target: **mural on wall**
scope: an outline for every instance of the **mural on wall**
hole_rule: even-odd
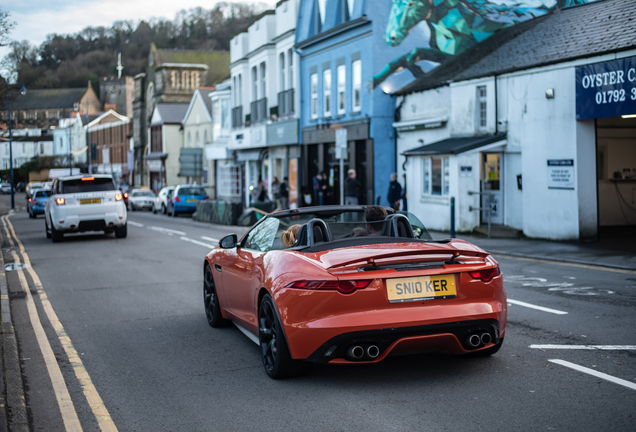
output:
[[[440,63],[460,53],[484,40],[496,31],[545,14],[558,5],[556,0],[393,0],[384,38],[385,42],[391,47],[398,47],[410,33],[416,33],[423,43],[421,47],[415,48],[386,65],[382,71],[375,75],[370,83],[370,90],[385,82],[383,89],[388,92],[399,89],[430,70]],[[597,0],[558,0],[562,6],[573,6],[592,2]],[[415,28],[421,31],[414,32]]]

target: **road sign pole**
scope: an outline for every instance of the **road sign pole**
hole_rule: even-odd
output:
[[[343,128],[336,130],[336,155],[339,159],[339,165],[340,199],[340,204],[344,206],[344,160],[346,156],[347,150],[347,129]]]

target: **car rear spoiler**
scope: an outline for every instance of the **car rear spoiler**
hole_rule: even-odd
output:
[[[337,263],[332,266],[328,267],[328,269],[332,269],[349,265],[361,262],[365,262],[371,265],[376,265],[375,261],[389,258],[393,258],[405,256],[428,255],[439,254],[447,254],[452,256],[451,261],[461,256],[471,257],[484,258],[490,255],[489,253],[472,249],[459,249],[449,245],[450,246],[440,245],[434,249],[426,250],[412,250],[396,252],[390,252],[373,256],[368,258],[357,258]]]

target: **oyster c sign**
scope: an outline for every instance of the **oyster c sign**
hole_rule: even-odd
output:
[[[585,65],[576,67],[576,112],[577,120],[591,119],[636,114],[636,56],[622,59],[599,63]]]

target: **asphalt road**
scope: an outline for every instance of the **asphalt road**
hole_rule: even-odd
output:
[[[50,303],[118,431],[211,431],[275,430],[452,431],[634,430],[636,419],[636,390],[571,367],[580,366],[636,385],[636,350],[600,350],[536,348],[532,345],[636,345],[636,274],[499,258],[510,303],[506,339],[500,352],[489,358],[471,359],[438,354],[391,357],[377,365],[342,367],[317,365],[308,377],[278,381],[270,380],[262,369],[258,347],[235,328],[211,329],[205,319],[202,298],[202,265],[204,255],[229,228],[198,223],[186,217],[173,218],[149,213],[129,212],[128,239],[116,239],[111,235],[71,235],[58,245],[45,238],[43,217],[31,221],[23,210],[9,218]],[[66,431],[45,361],[35,336],[17,271],[7,271],[14,324],[20,347],[29,410],[34,431]],[[37,311],[83,430],[99,430],[84,380],[80,382],[64,348],[48,317],[31,275],[25,273]],[[5,235],[3,248],[5,261],[24,260],[17,246],[11,247]],[[551,309],[547,311],[528,307],[525,303]]]

